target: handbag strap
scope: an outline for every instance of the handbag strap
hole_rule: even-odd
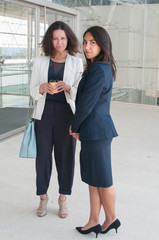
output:
[[[35,104],[33,99],[30,95],[28,110],[27,110],[26,125],[27,125],[30,120],[30,119],[35,122],[35,120],[36,119],[32,118],[33,111],[35,110],[36,112],[36,104]]]

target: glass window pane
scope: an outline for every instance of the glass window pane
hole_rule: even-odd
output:
[[[32,61],[35,56],[35,8],[24,6],[11,2],[1,1],[0,4],[0,135],[13,130],[21,127],[25,125],[27,120],[27,113],[30,99],[29,88],[30,75],[31,71]]]

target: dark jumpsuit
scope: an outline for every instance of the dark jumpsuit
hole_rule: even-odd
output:
[[[72,187],[74,174],[74,162],[76,142],[74,138],[69,135],[69,129],[73,115],[70,105],[66,101],[64,92],[60,92],[52,95],[48,94],[47,93],[45,105],[41,120],[35,120],[35,127],[37,143],[36,173],[36,177],[37,195],[41,195],[46,194],[48,189],[52,170],[52,152],[54,148],[54,155],[58,178],[59,190],[59,194],[71,194]],[[48,83],[50,79],[63,80],[63,78],[65,63],[59,63],[53,62],[50,58],[50,63],[48,73]]]

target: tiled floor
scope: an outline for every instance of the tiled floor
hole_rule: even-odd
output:
[[[118,234],[113,230],[106,235],[99,235],[97,239],[142,240],[157,240],[159,236],[159,139],[159,108],[154,106],[129,104],[113,102],[111,108],[112,116],[120,137],[115,138],[112,145],[112,161],[114,180],[114,184],[117,194],[117,199],[116,210],[117,216],[121,221],[122,225],[119,229]],[[0,239],[5,240],[26,240],[30,239],[37,240],[61,240],[94,239],[96,234],[80,235],[75,229],[75,227],[84,225],[87,221],[89,214],[89,201],[87,185],[80,181],[79,164],[79,154],[80,144],[77,144],[75,178],[73,188],[73,194],[66,199],[68,199],[69,215],[67,219],[60,219],[57,215],[58,204],[57,206],[58,190],[55,167],[53,171],[49,192],[48,214],[42,218],[36,217],[35,213],[39,201],[37,196],[35,196],[35,168],[33,159],[19,159],[18,155],[22,134],[20,134],[0,142],[0,235]],[[101,224],[104,219],[104,214],[102,210],[100,218]]]

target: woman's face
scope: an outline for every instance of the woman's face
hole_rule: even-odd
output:
[[[90,32],[87,32],[84,37],[83,42],[83,46],[84,52],[87,58],[87,59],[91,59],[91,63],[95,57],[101,52],[101,49],[94,39],[94,38]]]
[[[68,41],[65,31],[61,30],[54,30],[52,36],[53,37],[52,40],[53,46],[56,52],[62,53],[66,49]]]

